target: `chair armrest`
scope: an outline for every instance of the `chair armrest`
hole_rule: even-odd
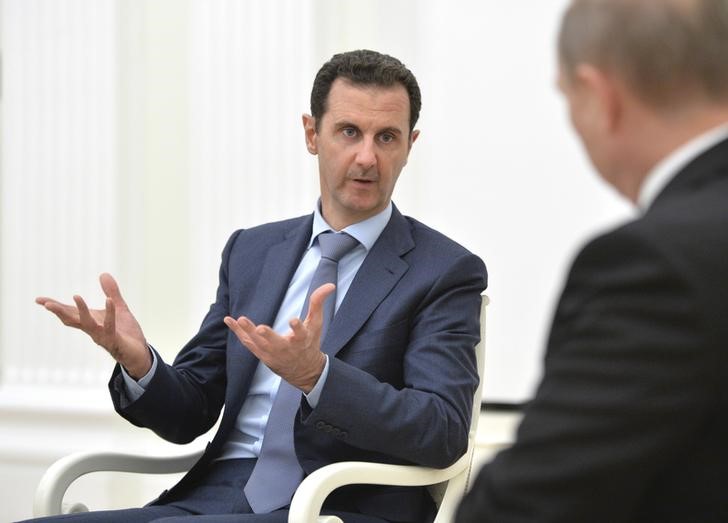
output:
[[[364,462],[343,462],[331,464],[317,470],[305,478],[296,491],[290,507],[288,523],[308,523],[316,521],[320,523],[338,523],[340,520],[331,516],[319,516],[325,498],[335,489],[350,484],[371,484],[399,486],[421,486],[437,484],[446,481],[467,470],[472,453],[468,452],[448,468],[440,469],[416,466],[383,464]]]
[[[41,479],[35,493],[33,509],[34,517],[62,514],[62,500],[67,489],[77,478],[88,473],[99,471],[110,471],[155,474],[164,474],[188,471],[201,455],[203,451],[199,450],[189,454],[166,457],[156,457],[107,452],[80,452],[63,457],[51,465]],[[82,506],[77,506],[83,511]]]

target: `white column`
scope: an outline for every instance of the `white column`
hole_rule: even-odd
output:
[[[59,296],[68,301],[74,293],[98,295],[98,285],[94,278],[101,270],[115,270],[118,254],[115,238],[117,230],[115,147],[116,134],[115,13],[113,0],[4,0],[2,23],[3,76],[2,147],[3,152],[0,236],[0,351],[3,384],[21,385],[82,383],[99,385],[106,376],[109,367],[105,355],[81,346],[88,342],[58,325],[48,326],[57,321],[33,302],[37,295]]]
[[[214,296],[221,251],[228,236],[235,229],[311,212],[318,193],[318,181],[315,160],[305,149],[301,115],[309,110],[309,93],[317,67],[311,66],[311,3],[298,0],[205,1],[191,0],[190,27],[190,176],[188,214],[190,277],[191,322],[197,325]]]

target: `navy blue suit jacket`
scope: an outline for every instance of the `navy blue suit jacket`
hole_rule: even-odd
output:
[[[312,410],[303,399],[295,424],[295,442],[298,458],[306,474],[335,461],[356,460],[444,467],[455,461],[466,449],[473,397],[478,380],[473,349],[479,338],[480,293],[486,288],[486,272],[482,260],[441,234],[401,214],[395,207],[390,221],[360,267],[321,345],[330,356],[330,370],[317,407]],[[110,388],[117,411],[134,424],[148,427],[170,442],[187,443],[213,426],[225,406],[218,430],[198,464],[160,500],[170,499],[185,484],[194,483],[201,469],[218,454],[232,428],[250,386],[258,361],[223,324],[223,317],[245,315],[255,323],[272,324],[310,238],[312,215],[235,231],[223,251],[217,297],[196,336],[179,353],[172,365],[160,364],[145,393],[136,402],[125,403],[118,367],[111,379]],[[396,521],[426,522],[431,502],[423,488],[350,487],[338,496],[354,510]]]

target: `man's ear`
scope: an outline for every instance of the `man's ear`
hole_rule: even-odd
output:
[[[411,133],[409,143],[409,148],[411,151],[412,144],[416,141],[420,134],[420,130],[413,130]]]
[[[576,69],[574,76],[582,95],[586,97],[589,105],[590,117],[596,119],[594,123],[598,124],[599,128],[611,134],[621,126],[625,101],[623,87],[614,74],[607,72],[589,64],[581,64]]]
[[[303,114],[302,119],[305,135],[306,146],[308,151],[313,155],[318,155],[317,145],[317,141],[316,122],[315,118],[311,115],[307,114]]]

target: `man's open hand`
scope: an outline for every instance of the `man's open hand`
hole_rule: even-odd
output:
[[[267,325],[256,325],[243,315],[236,320],[228,315],[224,320],[227,326],[235,333],[238,338],[256,357],[284,380],[306,393],[310,392],[319,379],[325,364],[325,356],[320,349],[321,334],[323,319],[322,314],[324,301],[335,289],[335,285],[327,283],[313,291],[310,296],[308,314],[302,322],[299,318],[292,319],[289,323],[291,330],[284,335],[280,335]]]
[[[77,295],[73,297],[75,305],[64,304],[47,297],[36,297],[36,302],[57,316],[63,324],[81,330],[90,336],[94,342],[106,349],[113,358],[122,365],[133,378],[138,379],[144,376],[151,368],[152,358],[140,326],[126,304],[114,279],[109,273],[100,274],[100,283],[103,291],[106,296],[105,309],[89,309],[82,297]]]

